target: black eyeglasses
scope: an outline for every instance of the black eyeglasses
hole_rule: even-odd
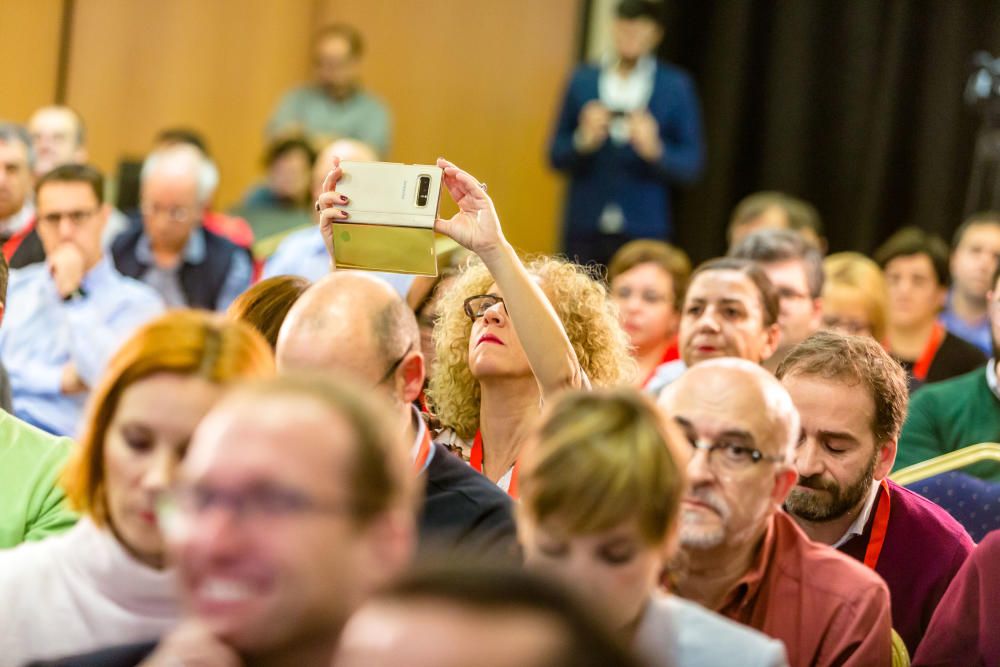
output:
[[[415,344],[411,341],[405,351],[389,368],[379,381],[374,385],[377,387],[381,385],[391,378],[407,355],[411,352]]]
[[[498,303],[503,304],[506,312],[506,310],[503,298],[495,295],[473,295],[464,300],[464,311],[469,318],[474,321],[484,316],[487,311]]]

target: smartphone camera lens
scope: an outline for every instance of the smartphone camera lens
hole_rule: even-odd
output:
[[[418,181],[417,200],[417,206],[426,206],[428,199],[428,195],[431,181],[430,176],[423,175],[419,177]]]

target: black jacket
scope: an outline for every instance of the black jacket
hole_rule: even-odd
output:
[[[421,557],[437,554],[448,556],[458,553],[465,557],[480,557],[492,560],[515,560],[519,558],[513,514],[513,502],[503,490],[462,461],[441,444],[435,444],[434,455],[428,466],[425,500],[419,516],[419,553]]]

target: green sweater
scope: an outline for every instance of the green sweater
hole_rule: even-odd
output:
[[[928,385],[915,392],[910,402],[908,414],[899,441],[895,470],[974,444],[1000,441],[1000,402],[987,385],[985,367],[957,377]],[[998,479],[998,465],[983,462],[965,471],[987,479]]]
[[[64,493],[57,483],[57,478],[73,444],[70,439],[52,436],[0,410],[0,548],[8,548],[29,540],[38,540],[49,535],[65,531],[75,523],[77,517],[65,507]]]

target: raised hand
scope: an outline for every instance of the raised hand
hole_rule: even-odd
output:
[[[648,162],[657,162],[662,156],[664,147],[659,135],[659,127],[657,121],[647,109],[632,112],[629,117],[629,131],[630,143],[637,154]]]
[[[501,249],[506,244],[495,208],[483,185],[468,173],[443,158],[438,158],[437,165],[443,169],[442,183],[459,208],[459,212],[449,219],[438,218],[435,223],[435,229],[451,238],[464,247],[486,260]]]
[[[610,111],[599,100],[591,100],[584,105],[580,112],[576,136],[576,146],[579,151],[585,153],[590,153],[600,148],[607,139],[611,117]]]
[[[86,273],[85,260],[83,254],[76,245],[67,242],[60,245],[54,250],[48,258],[49,270],[59,294],[63,297],[67,297],[79,288]]]

